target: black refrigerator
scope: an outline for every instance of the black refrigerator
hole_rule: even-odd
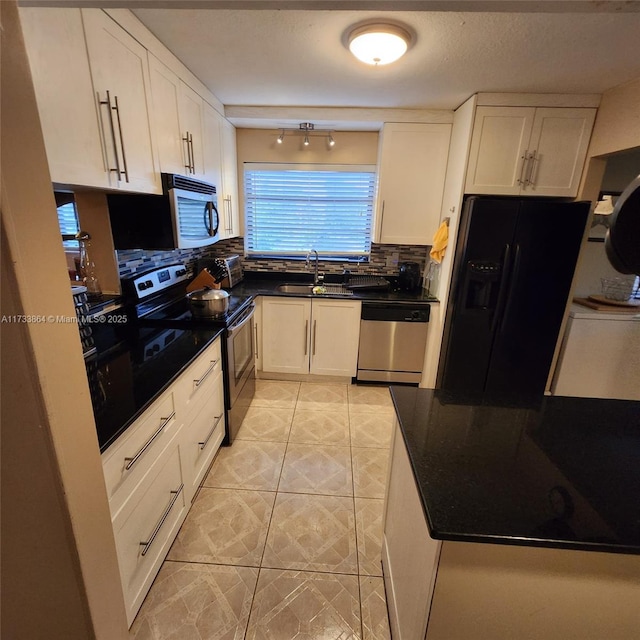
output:
[[[438,388],[456,393],[481,394],[488,397],[512,399],[538,396],[544,391],[566,305],[589,210],[589,203],[471,196],[464,202],[454,263],[453,278],[445,324],[443,350],[438,373]]]

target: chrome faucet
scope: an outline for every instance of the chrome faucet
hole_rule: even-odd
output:
[[[306,257],[306,265],[307,269],[310,269],[310,258],[312,253],[316,254],[315,255],[315,260],[314,281],[314,286],[319,284],[320,280],[324,278],[324,275],[319,277],[318,268],[318,263],[319,259],[317,250],[311,249],[308,253]]]

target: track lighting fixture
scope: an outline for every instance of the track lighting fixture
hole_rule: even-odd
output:
[[[328,147],[331,148],[335,147],[336,142],[332,135],[333,130],[325,129],[316,129],[314,124],[309,122],[300,123],[298,129],[281,128],[278,136],[276,140],[277,144],[282,144],[284,140],[285,135],[293,134],[304,135],[303,144],[306,147],[310,146],[310,137],[315,137],[319,136],[326,137]]]

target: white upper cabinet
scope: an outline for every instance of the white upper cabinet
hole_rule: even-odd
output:
[[[159,61],[155,56],[149,53],[149,64],[152,99],[152,113],[154,120],[157,147],[161,172],[183,174],[187,173],[186,147],[182,137],[179,113],[180,103],[180,81],[176,74]]]
[[[187,174],[199,179],[204,179],[205,175],[204,160],[203,107],[203,100],[199,95],[180,80],[180,120],[182,132],[182,139],[187,157]]]
[[[204,165],[204,175],[206,181],[216,186],[219,198],[222,190],[222,165],[221,124],[224,119],[214,108],[205,101],[203,104],[203,119],[204,153],[203,157]],[[221,201],[219,199],[218,206],[221,210]]]
[[[238,182],[236,140],[236,131],[234,126],[222,117],[221,122],[222,166],[222,186],[218,201],[218,205],[221,212],[223,223],[223,228],[221,232],[221,238],[227,238],[239,236]]]
[[[439,224],[451,133],[451,124],[394,124],[384,124],[380,138],[377,213],[373,240],[380,243],[430,245]]]
[[[150,92],[147,51],[108,16],[100,10],[82,9],[92,79],[98,105],[111,185],[127,190],[147,192],[161,192],[158,168],[154,156],[153,139],[147,103]]]
[[[80,9],[45,8],[20,8],[20,16],[32,74],[52,182],[104,188],[109,186],[109,177],[103,152],[98,116],[87,54],[82,19]]]
[[[574,197],[577,193],[597,109],[585,108],[552,108],[481,106],[476,111],[465,189],[465,193],[501,195]]]

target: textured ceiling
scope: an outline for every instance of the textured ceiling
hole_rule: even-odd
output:
[[[640,13],[517,13],[412,11],[408,12],[273,10],[154,9],[134,9],[139,19],[226,105],[418,108],[454,109],[475,92],[597,93],[640,76]],[[374,69],[355,60],[342,43],[347,28],[362,20],[380,17],[390,18],[408,25],[415,32],[415,42],[403,59],[391,65]]]

